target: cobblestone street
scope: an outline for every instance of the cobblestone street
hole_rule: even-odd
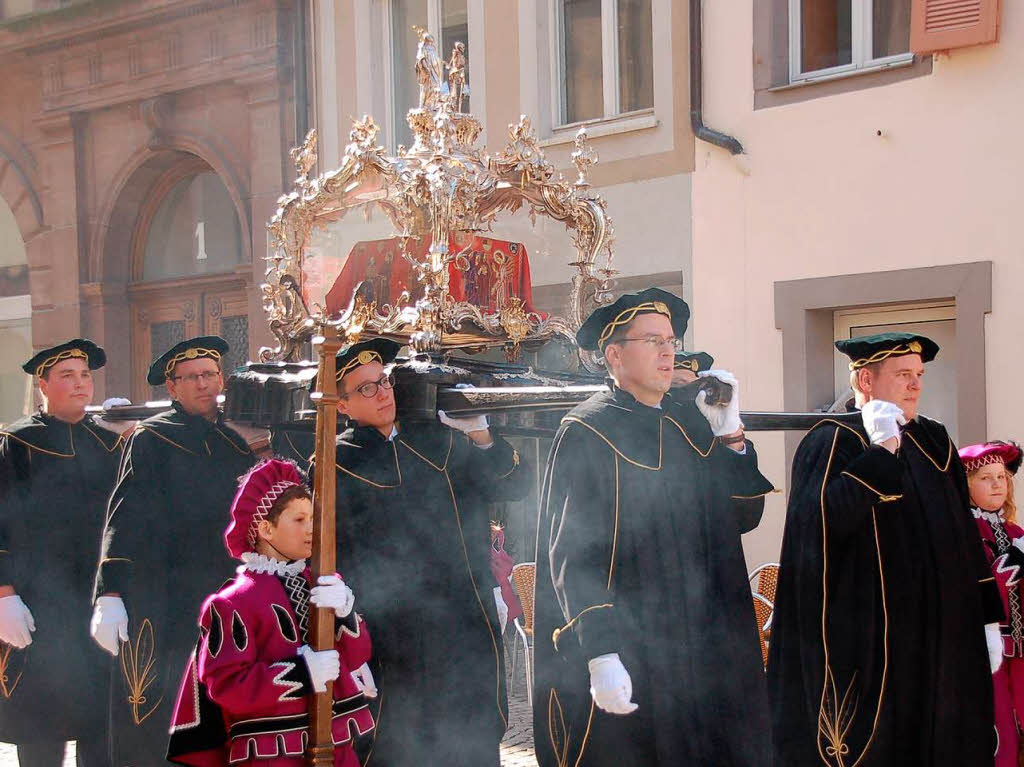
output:
[[[524,692],[520,696],[511,698],[509,702],[509,711],[510,717],[509,728],[501,746],[501,767],[536,767],[537,763],[534,755],[531,711]]]

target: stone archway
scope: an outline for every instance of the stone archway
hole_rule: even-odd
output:
[[[178,340],[197,334],[216,333],[234,338],[242,359],[249,355],[247,290],[251,282],[251,251],[247,222],[240,216],[241,191],[203,157],[178,149],[145,152],[128,164],[103,220],[98,251],[102,256],[93,277],[100,293],[105,339],[121,339],[121,348],[131,351],[108,361],[108,395],[127,395],[136,402],[164,396],[163,389],[153,390],[145,382],[145,372],[153,357]],[[230,230],[238,235],[229,247],[237,249],[236,260],[207,259],[207,244],[202,238],[211,235],[200,212],[189,208],[210,206],[204,192],[215,201],[214,212],[205,214],[220,223],[240,218]],[[153,254],[153,239],[174,237],[172,252],[163,254],[162,268],[154,270],[147,266]],[[215,265],[210,269],[195,268],[199,259]],[[192,263],[175,265],[172,260],[179,257]],[[192,228],[196,223],[188,217],[198,215],[194,242]],[[168,214],[167,205],[179,206]]]

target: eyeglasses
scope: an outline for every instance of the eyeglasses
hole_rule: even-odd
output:
[[[681,351],[683,347],[682,339],[672,337],[664,337],[656,335],[650,335],[639,338],[626,338],[621,340],[620,343],[633,342],[642,342],[648,344],[651,348],[655,348],[659,349],[667,347],[677,351]]]
[[[387,390],[393,389],[394,383],[394,377],[390,374],[384,376],[376,381],[367,382],[357,387],[351,392],[342,396],[346,397],[353,392],[357,392],[364,397],[369,399],[376,396],[380,388]]]
[[[176,376],[171,379],[177,382],[183,381],[191,385],[197,384],[200,380],[205,383],[211,383],[222,375],[220,371],[208,371],[200,373],[194,373],[182,376]]]

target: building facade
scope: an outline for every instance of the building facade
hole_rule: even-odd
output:
[[[44,7],[43,0],[4,0],[0,22],[0,60],[13,88],[0,99],[0,351],[0,402],[19,413],[30,398],[14,361],[67,335],[90,335],[113,351],[99,391],[140,400],[159,395],[141,380],[155,349],[186,335],[220,331],[250,358],[269,339],[259,297],[268,220],[294,174],[287,153],[310,124],[319,130],[319,172],[339,166],[353,119],[369,114],[381,127],[380,140],[392,153],[410,140],[403,116],[417,102],[414,25],[433,32],[445,57],[456,41],[468,47],[468,109],[483,122],[482,144],[499,153],[521,113],[528,115],[548,158],[570,179],[574,134],[584,126],[601,160],[590,171],[614,221],[617,291],[657,285],[680,293],[694,309],[686,348],[706,350],[740,378],[745,409],[801,411],[825,408],[848,397],[848,372],[831,345],[838,338],[888,328],[914,329],[936,338],[943,352],[929,368],[923,410],[944,420],[959,443],[1019,433],[1012,339],[1024,310],[1013,298],[1024,268],[1010,222],[1017,205],[1015,121],[1022,102],[1016,67],[1024,60],[1024,26],[1019,9],[991,0],[971,0],[950,17],[936,1],[774,0],[703,4],[702,40],[689,21],[696,3],[679,0],[322,0],[216,0],[202,3],[153,0]],[[574,251],[564,230],[520,213],[495,226],[495,235],[527,246],[536,308],[564,312]],[[778,558],[790,461],[799,433],[757,435],[765,472],[782,492],[770,497],[762,526],[745,540],[750,565]],[[690,103],[691,69],[703,91],[703,121],[717,132],[717,144],[695,138]]]
[[[1024,261],[1012,221],[1023,199],[1017,177],[1024,158],[1015,137],[1024,88],[1014,74],[1024,62],[1024,13],[1013,3],[969,2],[940,4],[927,0],[875,3],[864,0],[749,0],[704,4],[704,119],[742,142],[740,156],[703,143],[697,146],[693,188],[693,308],[698,318],[714,312],[730,321],[697,324],[697,344],[712,350],[745,381],[744,404],[754,410],[815,410],[847,396],[850,373],[831,345],[837,339],[884,329],[908,329],[934,337],[943,349],[926,371],[922,412],[943,419],[959,446],[987,438],[1020,439],[1024,422],[1018,394],[1015,342],[1024,313],[1017,295],[1024,276]],[[764,524],[747,538],[748,558],[760,562],[777,558],[785,510],[781,494],[770,501]],[[788,464],[800,434],[767,435],[758,442],[767,475],[782,489],[788,481]]]
[[[548,159],[572,179],[576,174],[569,161],[576,132],[584,125],[601,161],[591,168],[591,180],[608,202],[616,230],[616,266],[621,285],[660,284],[685,292],[689,283],[690,220],[689,205],[694,141],[688,114],[687,17],[671,0],[561,2],[545,0],[494,3],[483,0],[356,0],[346,3],[318,3],[314,5],[315,90],[321,168],[338,166],[353,117],[371,114],[382,129],[380,139],[391,151],[410,141],[405,112],[416,105],[414,25],[433,31],[446,57],[455,41],[465,41],[468,49],[469,109],[485,126],[480,143],[496,154],[509,142],[509,126],[529,115]],[[569,241],[553,226],[531,225],[521,216],[495,227],[496,237],[520,238],[529,250],[535,297],[540,308],[560,308],[571,275]]]
[[[616,291],[658,285],[690,298],[692,285],[690,204],[695,140],[689,118],[689,31],[686,5],[673,0],[520,0],[506,3],[489,0],[355,0],[343,3],[318,2],[313,5],[314,87],[321,170],[339,166],[353,118],[371,114],[381,129],[379,140],[391,153],[410,142],[405,113],[417,105],[418,91],[414,68],[417,46],[416,26],[430,31],[439,44],[439,54],[447,59],[455,42],[467,43],[469,109],[484,125],[480,143],[492,154],[500,153],[509,141],[509,127],[528,115],[546,157],[571,182],[578,175],[570,160],[577,131],[584,126],[600,161],[590,168],[590,181],[606,201],[615,231]],[[562,224],[522,211],[495,221],[493,237],[523,244],[528,255],[534,303],[538,310],[565,314],[576,252]],[[538,494],[505,512],[508,549],[519,562],[533,559]],[[544,440],[528,440],[516,447],[542,468],[548,451]],[[351,236],[356,240],[388,237],[386,221],[378,229]]]
[[[236,362],[243,362],[269,339],[258,296],[266,249],[265,223],[294,174],[287,154],[307,125],[305,6],[296,0],[132,1],[106,3],[6,0],[0,6],[0,64],[6,76],[0,110],[0,339],[4,351],[0,381],[0,422],[18,417],[32,397],[17,369],[27,344],[38,349],[75,335],[90,337],[107,348],[109,363],[97,378],[97,396],[127,396],[138,403],[163,394],[145,384],[144,373],[158,350],[191,335],[217,332],[230,340]]]

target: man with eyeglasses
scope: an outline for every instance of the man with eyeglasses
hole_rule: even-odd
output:
[[[181,669],[194,646],[196,621],[202,600],[231,576],[234,567],[220,542],[224,516],[237,490],[237,481],[257,460],[242,436],[224,423],[216,401],[224,386],[222,362],[230,346],[216,335],[185,340],[163,353],[150,367],[147,379],[151,386],[166,385],[173,407],[139,423],[126,446],[108,508],[90,632],[97,643],[112,655],[120,656],[112,696],[112,732],[115,767],[164,764],[169,723]]]
[[[100,426],[85,412],[94,394],[93,371],[106,365],[106,352],[90,340],[76,339],[37,352],[22,368],[36,380],[43,402],[40,410],[0,429],[0,585],[0,687],[0,740],[17,744],[19,764],[37,767],[59,767],[64,761],[65,741],[77,740],[78,765],[102,767],[108,763],[105,712],[94,704],[108,696],[109,661],[88,637],[87,628],[91,607],[92,573],[107,500],[114,483],[122,442],[119,435]]]
[[[690,317],[686,302],[665,291],[653,288],[628,295],[594,311],[577,332],[578,347],[602,355],[611,380],[610,388],[572,410],[562,421],[549,455],[539,513],[535,629],[534,736],[539,766],[673,767],[680,765],[763,767],[770,755],[764,674],[740,536],[758,525],[770,484],[758,471],[757,458],[739,419],[739,383],[725,371],[701,371],[733,386],[729,403],[709,406],[703,391],[687,402],[670,394],[675,357]]]
[[[352,345],[337,355],[338,410],[354,424],[337,439],[338,567],[360,595],[361,607],[374,625],[375,674],[381,693],[374,703],[376,723],[371,764],[380,767],[412,765],[499,766],[499,744],[508,724],[501,636],[491,588],[488,502],[520,499],[529,489],[533,477],[510,444],[490,431],[485,417],[454,419],[439,411],[440,422],[397,423],[395,398],[389,368],[401,347],[390,340],[374,339]]]

